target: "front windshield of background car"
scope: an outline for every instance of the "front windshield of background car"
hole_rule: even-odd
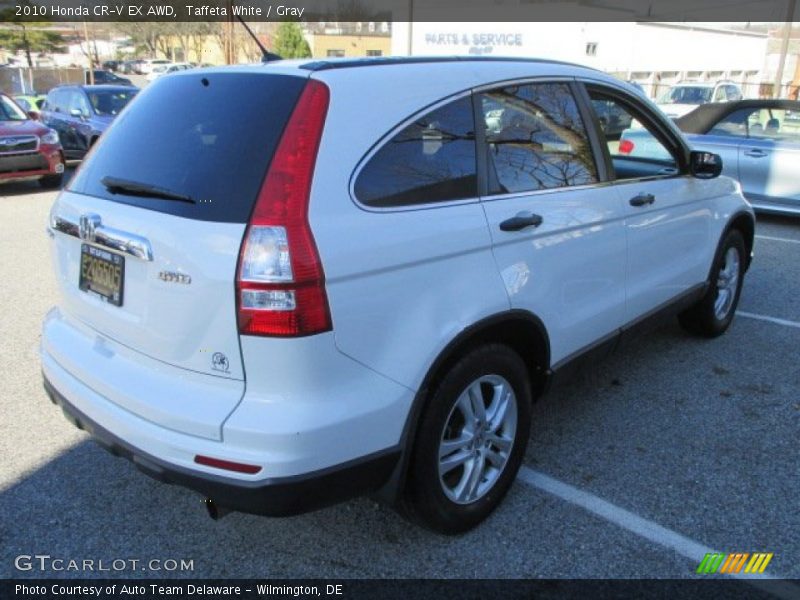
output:
[[[124,91],[111,91],[105,90],[103,91],[89,92],[88,96],[94,110],[97,115],[106,116],[116,116],[125,107],[136,94],[138,90]]]
[[[713,92],[713,88],[700,86],[679,86],[671,88],[659,97],[658,104],[702,104],[710,102]]]
[[[0,121],[23,121],[29,118],[11,99],[5,96],[0,96]]]

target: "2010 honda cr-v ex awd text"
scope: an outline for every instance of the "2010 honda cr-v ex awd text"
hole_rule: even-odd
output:
[[[628,333],[671,311],[690,332],[712,337],[725,332],[733,318],[754,242],[754,216],[735,181],[719,176],[722,161],[714,154],[690,151],[677,128],[629,85],[591,69],[549,61],[415,58],[329,61],[278,61],[261,65],[191,70],[160,79],[139,94],[109,129],[52,208],[48,230],[61,300],[44,320],[41,355],[46,389],[73,422],[153,477],[200,491],[213,514],[233,510],[269,515],[295,514],[361,494],[375,494],[430,528],[449,533],[464,531],[486,519],[513,483],[530,434],[531,402],[580,358],[609,348]],[[619,138],[628,127],[645,127],[655,139],[653,157],[618,154]],[[597,115],[618,115],[613,127]]]

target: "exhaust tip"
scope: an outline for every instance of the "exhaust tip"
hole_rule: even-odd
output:
[[[204,504],[206,508],[208,514],[211,519],[216,521],[219,520],[230,512],[230,510],[220,506],[214,502],[211,498],[204,499]]]

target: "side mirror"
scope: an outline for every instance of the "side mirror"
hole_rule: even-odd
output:
[[[27,114],[31,120],[39,120],[40,116],[39,112],[35,110],[29,110]]]
[[[721,156],[713,153],[701,151],[692,151],[690,154],[690,171],[693,176],[700,179],[712,179],[717,177],[722,173],[723,164]]]

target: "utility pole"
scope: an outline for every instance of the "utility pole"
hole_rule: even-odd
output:
[[[413,0],[409,0],[408,17],[408,56],[412,56],[413,52]]]
[[[225,63],[230,65],[235,63],[234,37],[233,24],[234,26],[233,5],[233,0],[227,0],[227,17],[224,23],[224,47]]]
[[[32,69],[33,67],[30,45],[27,35],[27,31],[25,23],[18,23],[22,29],[22,40],[28,66]]]
[[[783,83],[783,75],[793,27],[793,20],[796,7],[796,0],[788,0],[788,10],[785,25],[785,29],[782,41],[779,59],[773,91],[773,96],[780,99]]]
[[[94,61],[91,52],[91,47],[89,38],[87,22],[84,20],[83,25],[84,38],[86,46],[86,55],[88,60],[89,66],[89,79],[88,83],[93,86],[95,82],[94,75]]]

